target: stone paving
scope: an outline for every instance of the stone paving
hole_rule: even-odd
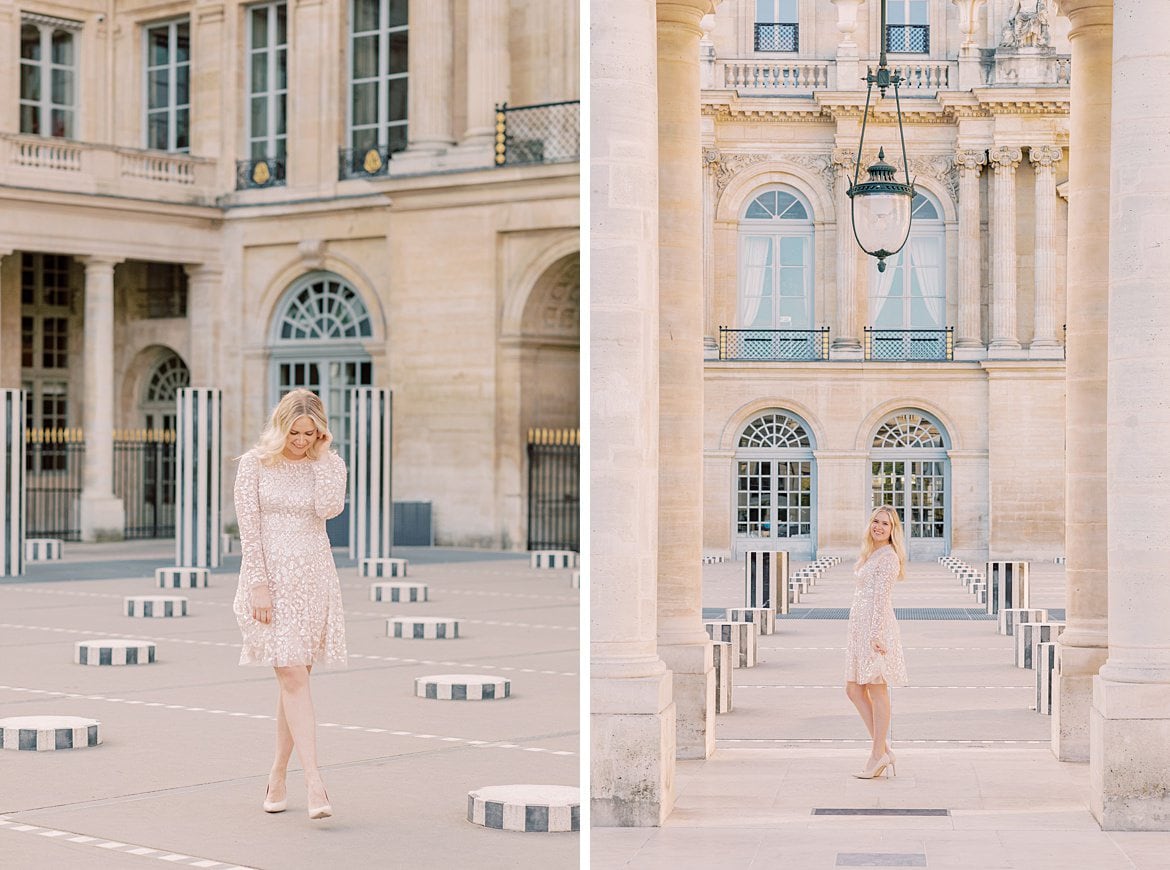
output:
[[[31,564],[25,577],[0,579],[0,718],[38,714],[88,716],[102,722],[102,746],[54,752],[0,751],[0,868],[128,868],[171,865],[214,868],[403,867],[576,868],[580,834],[518,833],[481,828],[466,821],[468,791],[485,786],[524,784],[579,785],[579,592],[570,588],[570,570],[530,570],[527,555],[407,547],[394,554],[410,558],[410,578],[430,585],[430,602],[403,604],[370,602],[369,582],[336,550],[346,610],[350,668],[313,674],[320,761],[335,815],[326,821],[309,821],[296,755],[289,774],[289,811],[271,816],[260,811],[274,739],[275,680],[270,669],[238,667],[239,635],[230,607],[237,583],[238,555],[212,573],[210,588],[167,591],[189,597],[191,616],[179,619],[130,619],[119,612],[123,595],[156,593],[152,569],[174,563],[171,541],[95,545],[67,545],[64,562]],[[451,673],[482,673],[510,678],[512,697],[493,701],[443,701],[414,697],[415,677]],[[74,642],[108,636],[155,640],[159,662],[146,666],[89,667],[73,664]],[[458,640],[409,640],[386,637],[386,617],[403,613],[458,617]]]
[[[1013,638],[996,634],[996,621],[903,619],[900,623],[911,686],[893,690],[894,724],[891,742],[898,756],[896,777],[869,781],[852,778],[869,753],[862,722],[842,691],[845,620],[814,618],[822,608],[848,608],[852,593],[851,565],[844,563],[830,569],[786,618],[777,619],[777,634],[759,638],[759,666],[734,671],[733,712],[717,717],[717,752],[710,760],[678,762],[675,810],[660,829],[596,829],[591,836],[591,868],[776,868],[818,870],[841,867],[925,867],[937,870],[1162,870],[1170,869],[1170,833],[1102,832],[1088,810],[1088,764],[1057,763],[1049,748],[1051,718],[1034,713],[1034,671],[1015,668]],[[948,570],[937,564],[914,563],[893,596],[895,607],[975,608],[975,600]],[[703,604],[705,608],[742,606],[743,565],[724,563],[705,566]],[[1064,608],[1064,566],[1031,563],[1032,607]],[[815,810],[932,810],[939,815],[813,815]]]

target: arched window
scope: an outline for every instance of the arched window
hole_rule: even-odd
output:
[[[917,192],[912,203],[913,220],[910,235],[903,249],[888,261],[886,272],[877,272],[876,261],[870,266],[870,318],[872,327],[880,329],[942,329],[946,327],[946,240],[941,208],[931,195]]]
[[[921,411],[905,409],[890,415],[878,426],[871,442],[871,487],[873,508],[885,504],[895,507],[903,523],[910,557],[916,559],[933,559],[948,552],[949,526],[948,482],[949,478],[948,440],[946,432],[938,421]]]
[[[169,352],[158,360],[146,379],[140,405],[140,409],[143,415],[145,428],[174,430],[175,426],[176,404],[178,389],[190,386],[190,371],[179,355]]]
[[[747,205],[740,222],[739,287],[739,328],[744,329],[811,329],[813,324],[813,228],[810,209],[796,194],[783,189],[772,189],[759,194]]]
[[[733,517],[737,550],[759,547],[763,540],[777,540],[797,558],[810,557],[814,546],[815,506],[813,439],[806,424],[787,410],[773,409],[760,414],[746,425],[738,438],[735,459],[736,500]]]

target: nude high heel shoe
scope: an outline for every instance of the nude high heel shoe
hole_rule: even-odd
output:
[[[889,768],[892,772],[894,766],[891,760],[888,753],[883,755],[874,763],[872,768],[868,766],[861,772],[853,774],[854,778],[867,779],[872,779],[878,777]]]
[[[287,807],[287,794],[285,799],[278,801],[271,801],[267,798],[270,791],[270,784],[266,789],[266,795],[262,805],[264,811],[270,813],[277,813],[285,811]]]
[[[322,786],[322,790],[325,794],[326,803],[320,806],[309,806],[308,811],[309,819],[316,820],[327,818],[332,816],[332,810],[326,790]]]

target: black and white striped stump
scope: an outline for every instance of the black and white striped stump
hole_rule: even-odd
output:
[[[578,788],[567,786],[522,784],[479,788],[468,792],[467,817],[468,822],[490,828],[522,832],[575,832],[580,830],[580,792]]]
[[[151,664],[156,662],[156,643],[147,641],[120,639],[100,639],[75,642],[74,659],[75,664],[95,666],[106,666]]]
[[[209,569],[202,567],[165,567],[155,569],[156,585],[160,588],[207,588],[209,584]]]
[[[359,577],[406,577],[408,572],[408,560],[401,558],[367,558],[361,560],[359,564]]]
[[[371,584],[370,591],[370,600],[374,602],[406,603],[411,602],[423,602],[428,601],[429,588],[426,584],[397,582],[376,582]]]
[[[415,696],[422,698],[444,700],[492,700],[510,697],[510,680],[498,676],[459,674],[453,675],[439,675],[419,677],[415,679]]]
[[[994,615],[1004,608],[1029,608],[1030,602],[1029,564],[1025,561],[1007,561],[998,560],[986,562],[986,573],[988,589],[986,604],[988,614]]]
[[[392,466],[393,424],[392,392],[384,388],[352,387],[349,394],[349,556],[360,564],[365,559],[391,557],[393,540]],[[394,574],[377,575],[363,573],[359,576],[403,576]]]
[[[793,589],[798,589],[801,594],[806,594],[810,591],[811,582],[809,578],[797,576],[790,579],[790,583]]]
[[[742,622],[719,621],[704,623],[705,630],[712,640],[733,643],[732,668],[741,668],[754,667],[757,662],[757,629],[753,624]]]
[[[998,634],[1010,636],[1014,636],[1014,629],[1017,624],[1028,622],[1035,623],[1048,622],[1048,609],[1006,608],[999,612],[998,627]]]
[[[771,607],[781,614],[786,614],[790,611],[787,596],[780,595],[778,591],[787,588],[789,575],[789,555],[787,551],[749,550],[744,552],[745,580],[745,606],[750,608],[759,607]]]
[[[723,563],[726,558],[722,555],[708,555],[706,554],[702,556],[702,564],[716,564]]]
[[[207,387],[183,387],[178,390],[176,402],[175,499],[175,528],[176,566],[218,567],[221,563],[222,524],[220,520],[222,475],[222,389]]]
[[[1062,556],[1054,556],[1054,564],[1066,564],[1066,556],[1060,555]]]
[[[451,618],[418,616],[420,617],[392,617],[387,620],[387,636],[396,638],[411,639],[455,639],[459,637],[459,620]]]
[[[87,748],[101,745],[100,721],[82,717],[41,715],[0,719],[0,732],[3,749],[34,751],[48,751]]]
[[[25,560],[26,502],[25,493],[26,441],[25,417],[26,393],[22,390],[0,390],[0,481],[0,553],[0,576],[19,576],[24,574]]]
[[[801,599],[801,590],[799,584],[792,584],[790,581],[788,592],[788,599],[791,605],[799,604]],[[789,612],[787,607],[784,611],[784,613]]]
[[[1065,627],[1064,623],[1043,622],[1045,623],[1016,623],[1015,630],[1016,647],[1015,652],[1015,665],[1020,668],[1033,669],[1035,665],[1035,648],[1037,644],[1047,642],[1054,642],[1062,632]]]
[[[577,568],[579,555],[573,551],[548,550],[533,551],[530,555],[530,567],[536,569]]]
[[[977,601],[981,605],[986,605],[988,599],[987,584],[982,582],[972,582],[969,588],[970,592],[974,595]]]
[[[758,633],[762,635],[772,635],[775,631],[775,611],[771,608],[733,608],[726,611],[728,621],[737,622],[749,622],[758,625]]]
[[[1052,642],[1043,642],[1036,644],[1034,653],[1035,659],[1036,681],[1036,712],[1045,715],[1052,715],[1052,689],[1055,676],[1059,674],[1059,644]]]
[[[123,598],[123,612],[126,616],[138,618],[160,618],[183,617],[188,616],[188,598],[181,596],[147,595],[127,596]]]
[[[580,570],[573,570],[570,579],[570,588],[576,589],[580,589],[581,583],[581,574]]]
[[[24,544],[24,553],[25,561],[45,561],[60,560],[63,555],[63,540],[54,538],[27,538]]]
[[[715,710],[717,714],[730,712],[732,708],[732,696],[733,644],[713,639],[712,646],[713,663],[715,674]]]

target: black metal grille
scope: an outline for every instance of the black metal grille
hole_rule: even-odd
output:
[[[754,47],[756,51],[787,52],[797,52],[799,48],[799,28],[797,23],[756,23],[754,33]]]
[[[496,132],[495,161],[497,165],[546,164],[578,161],[580,154],[580,101],[564,101],[520,107],[509,107],[505,104],[496,107]]]
[[[125,515],[124,534],[126,538],[153,538],[174,536],[175,527],[176,451],[175,431],[169,430],[137,430],[117,433],[114,443],[114,495],[123,500]]]
[[[395,150],[388,146],[380,146],[369,149],[339,149],[339,178],[343,179],[354,178],[367,178],[384,176],[388,175],[389,163]]]
[[[85,450],[81,429],[33,429],[26,432],[26,537],[51,537],[71,541],[80,541],[79,501],[81,493]]]
[[[735,361],[815,361],[829,359],[829,328],[809,330],[750,329],[731,329],[720,327],[719,344],[720,360]]]
[[[953,359],[953,327],[942,329],[865,329],[865,356],[866,360],[911,361],[948,361]]]
[[[286,163],[284,158],[267,158],[237,161],[237,170],[236,189],[251,189],[283,186],[286,182]]]
[[[580,502],[580,439],[578,430],[532,429],[528,435],[528,522],[527,545],[529,550],[554,549],[578,551],[579,546]]]
[[[886,51],[893,53],[929,53],[929,25],[919,24],[905,24],[903,25],[887,25],[886,36]]]

